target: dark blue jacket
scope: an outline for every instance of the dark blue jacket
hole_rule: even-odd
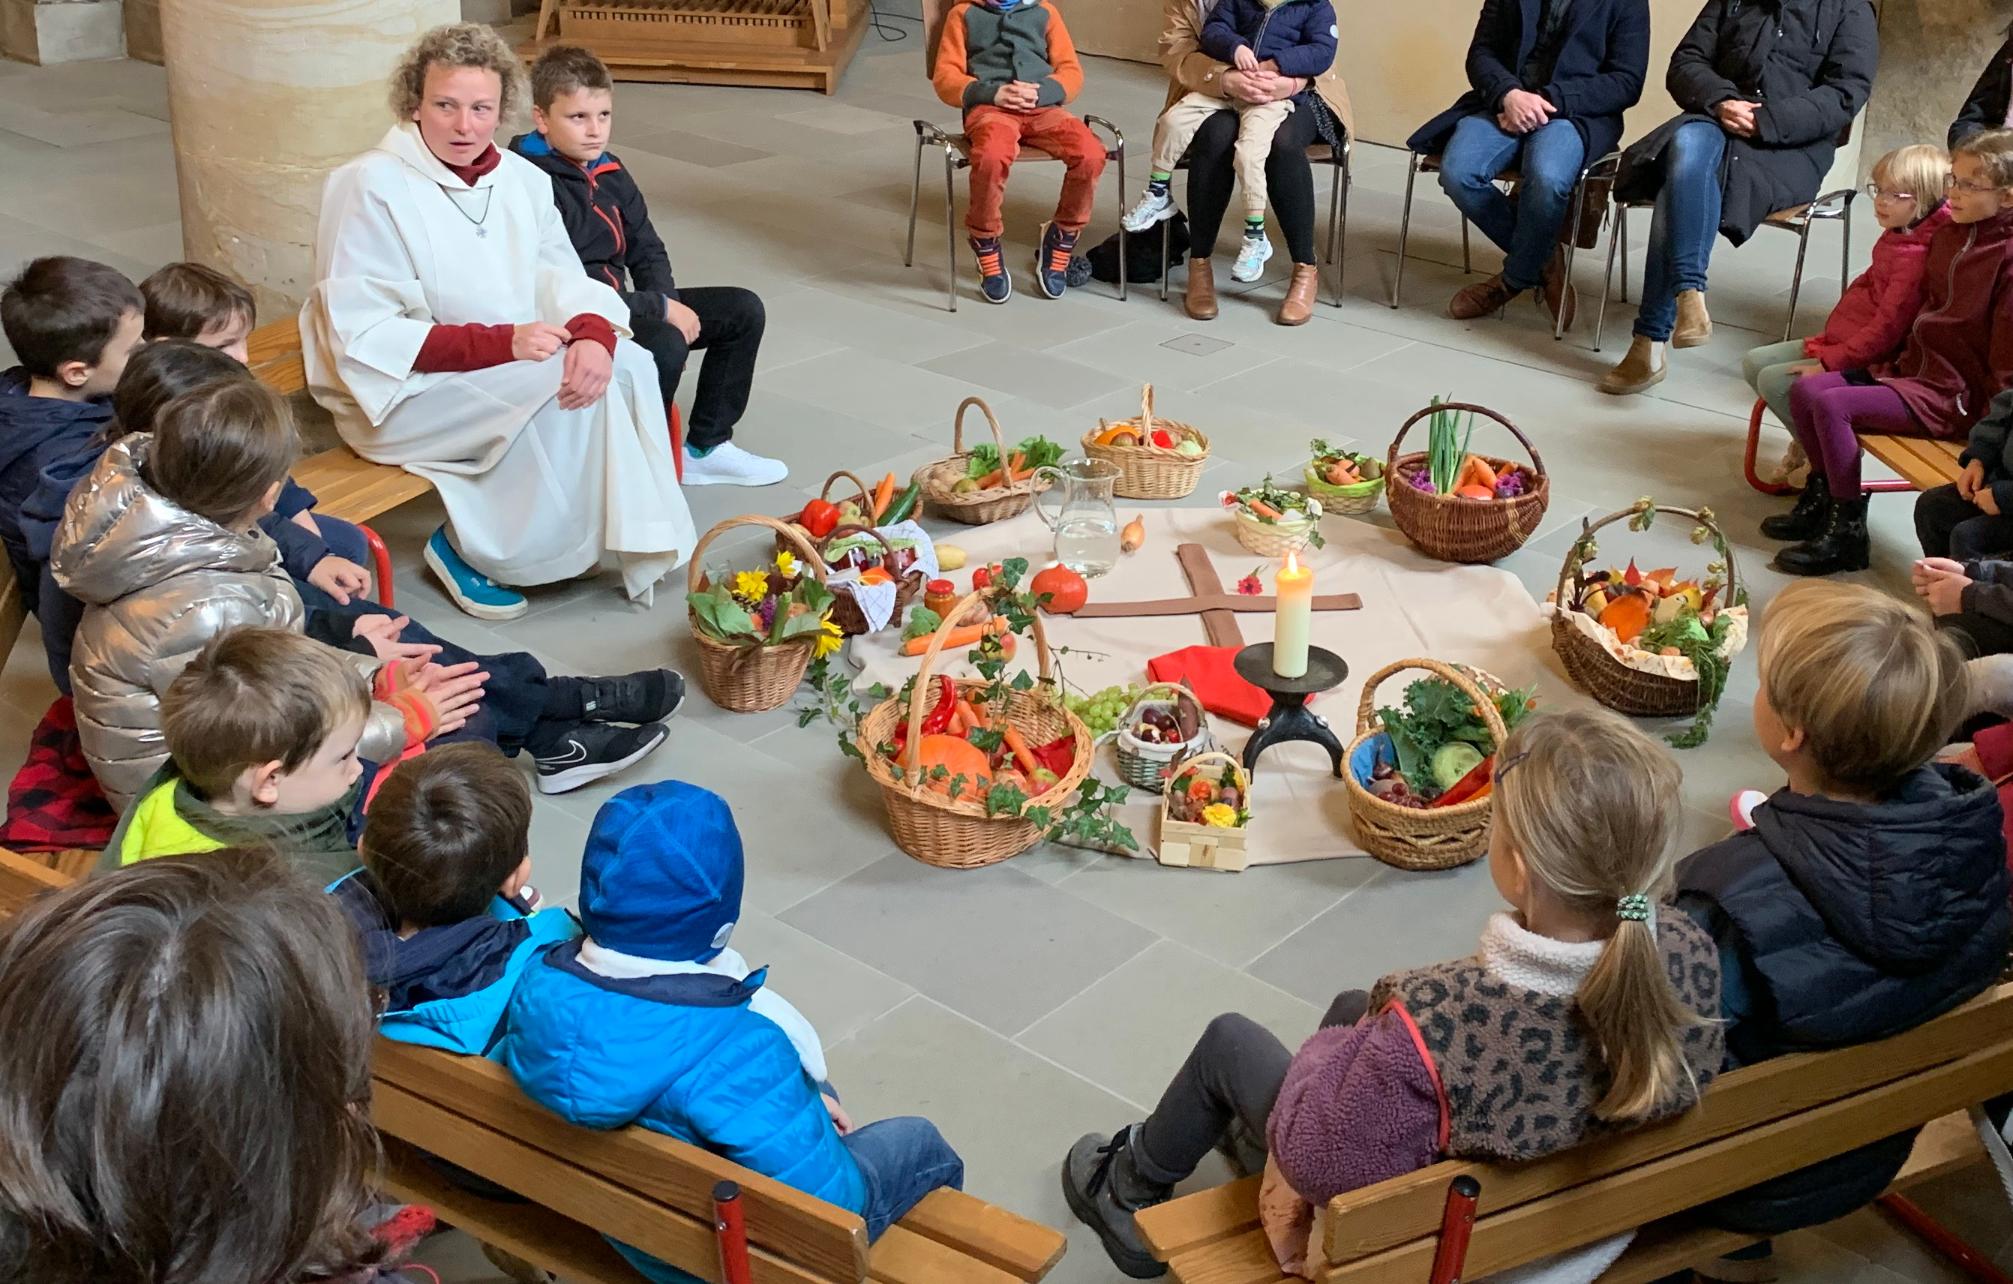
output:
[[[1794,1052],[1835,1048],[1890,1037],[1949,1010],[1989,987],[2005,963],[2013,925],[2000,806],[1992,784],[1962,768],[1935,764],[1918,770],[1885,802],[1862,804],[1779,791],[1754,812],[1754,829],[1695,853],[1678,867],[1678,903],[1715,937],[1721,948],[1726,1040],[1730,1067]],[[1840,1216],[1877,1196],[1907,1158],[1913,1131],[1732,1196],[1713,1216],[1736,1229],[1776,1234]]]
[[[43,469],[50,463],[84,449],[112,415],[110,404],[104,401],[78,402],[29,395],[30,378],[25,370],[17,367],[0,375],[0,538],[29,611],[36,610],[40,581],[39,566],[29,553],[22,527],[23,507],[39,487]]]
[[[1472,88],[1449,109],[1422,126],[1406,144],[1415,152],[1428,155],[1442,152],[1460,120],[1476,114],[1496,115],[1507,92],[1520,88],[1545,96],[1581,133],[1587,164],[1616,149],[1622,135],[1624,112],[1639,101],[1645,84],[1650,38],[1648,0],[1571,0],[1563,19],[1565,28],[1549,82],[1526,85],[1520,75],[1539,40],[1540,0],[1485,0],[1467,56],[1466,71]]]
[[[1219,0],[1205,21],[1197,40],[1202,51],[1228,64],[1240,46],[1249,45],[1259,61],[1273,60],[1282,76],[1311,78],[1326,72],[1334,62],[1337,46],[1336,16],[1330,0],[1285,0],[1270,9],[1258,0]]]

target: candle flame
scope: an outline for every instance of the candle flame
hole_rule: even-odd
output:
[[[1284,573],[1297,574],[1300,568],[1297,558],[1297,550],[1289,549],[1285,557],[1282,569]]]

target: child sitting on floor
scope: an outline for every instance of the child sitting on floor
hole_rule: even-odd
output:
[[[475,1056],[489,1055],[502,1035],[505,1010],[520,976],[539,949],[580,934],[571,916],[562,908],[540,909],[532,888],[529,847],[532,800],[522,775],[490,745],[464,742],[440,747],[400,764],[387,775],[374,800],[360,840],[363,865],[330,888],[357,931],[368,982],[386,995],[379,1029],[393,1039]]]
[[[1498,748],[1488,868],[1513,911],[1492,916],[1475,957],[1386,976],[1369,992],[1344,992],[1296,1056],[1260,1025],[1237,1014],[1215,1018],[1149,1117],[1110,1138],[1093,1133],[1077,1141],[1063,1164],[1064,1192],[1073,1212],[1097,1232],[1117,1268],[1135,1279],[1165,1274],[1142,1241],[1134,1213],[1166,1200],[1215,1148],[1229,1148],[1248,1173],[1264,1168],[1260,1212],[1282,1269],[1305,1274],[1323,1258],[1308,1245],[1309,1205],[1452,1157],[1516,1162],[1565,1150],[1601,1130],[1676,1114],[1693,1106],[1721,1061],[1719,978],[1711,937],[1667,903],[1679,816],[1680,770],[1667,752],[1612,714],[1574,712],[1533,716]],[[1590,1282],[1627,1247],[1626,1234],[1561,1258],[1548,1280]]]
[[[577,1125],[603,1129],[635,1124],[718,1152],[735,1162],[863,1216],[871,1240],[938,1187],[962,1188],[963,1163],[927,1120],[894,1118],[854,1129],[823,1081],[823,1056],[808,1023],[766,989],[766,969],[753,970],[727,946],[741,909],[744,868],[740,836],[724,799],[690,784],[668,781],[626,789],[604,805],[594,820],[582,862],[579,906],[586,937],[547,952],[523,977],[511,1002],[501,1057],[530,1097]],[[688,1281],[692,1277],[634,1249],[623,1254],[654,1281]]]
[[[1743,376],[1785,428],[1793,424],[1788,395],[1797,377],[1810,372],[1862,370],[1896,355],[1923,301],[1929,240],[1950,221],[1944,206],[1945,179],[1951,158],[1940,146],[1916,143],[1891,151],[1874,163],[1870,184],[1876,221],[1883,230],[1874,243],[1870,267],[1849,285],[1818,335],[1754,348],[1743,357]],[[1802,447],[1794,438],[1773,479],[1781,483],[1809,467]]]
[[[1811,478],[1791,513],[1770,519],[1762,529],[1769,538],[1799,542],[1777,554],[1775,567],[1792,575],[1820,575],[1867,568],[1870,549],[1857,432],[1947,439],[1962,436],[1984,413],[1991,397],[2013,380],[2013,322],[2005,318],[2013,293],[2013,131],[1997,130],[1970,136],[1953,148],[1947,202],[1951,222],[1932,237],[1926,260],[1924,300],[1898,358],[1866,370],[1826,371],[1799,376],[1790,391],[1791,426],[1812,461]],[[1972,499],[1984,513],[1997,510],[1989,490]]]
[[[1177,212],[1170,193],[1172,172],[1203,123],[1218,111],[1232,108],[1239,115],[1233,159],[1245,211],[1244,237],[1231,272],[1234,280],[1256,282],[1273,252],[1264,221],[1269,197],[1266,170],[1276,132],[1290,113],[1307,105],[1310,90],[1293,97],[1256,104],[1188,91],[1165,109],[1155,124],[1148,188],[1122,219],[1127,232],[1143,232]],[[1204,22],[1198,39],[1201,51],[1246,73],[1269,61],[1280,76],[1304,78],[1310,83],[1333,64],[1337,47],[1336,15],[1330,0],[1219,0]]]

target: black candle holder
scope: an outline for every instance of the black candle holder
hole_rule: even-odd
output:
[[[1272,708],[1242,749],[1241,760],[1247,773],[1254,772],[1257,758],[1272,745],[1294,741],[1309,741],[1325,747],[1332,759],[1335,778],[1342,778],[1344,748],[1325,720],[1311,711],[1310,698],[1338,686],[1348,676],[1348,666],[1340,656],[1323,648],[1309,645],[1307,671],[1299,678],[1285,678],[1273,672],[1274,643],[1262,643],[1243,647],[1233,659],[1238,674],[1272,696]]]

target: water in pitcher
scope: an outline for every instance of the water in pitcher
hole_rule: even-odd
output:
[[[1100,517],[1074,517],[1061,523],[1056,530],[1054,545],[1057,561],[1089,579],[1100,576],[1113,569],[1120,555],[1120,542],[1115,519]]]

